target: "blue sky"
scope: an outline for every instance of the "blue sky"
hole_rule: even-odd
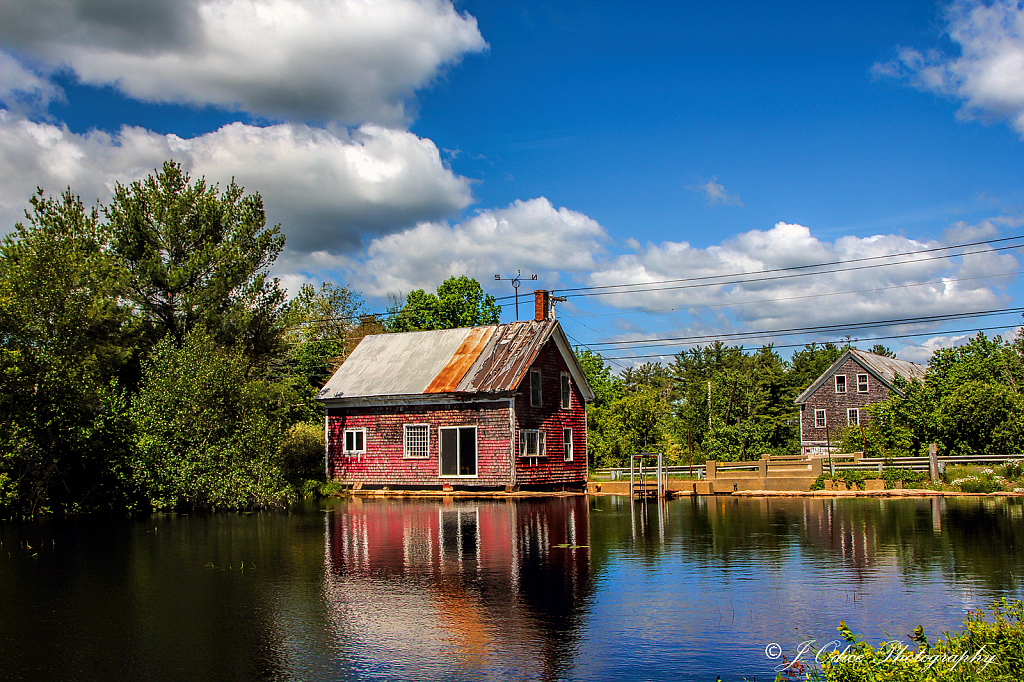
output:
[[[743,283],[741,273],[902,253],[1024,234],[1024,10],[1016,2],[793,3],[458,2],[399,0],[73,0],[2,0],[0,18],[0,231],[12,227],[37,184],[54,193],[69,185],[88,199],[107,200],[115,183],[140,178],[169,157],[221,184],[232,178],[264,195],[271,220],[281,223],[289,243],[274,271],[291,288],[325,279],[352,285],[375,311],[384,309],[388,293],[434,287],[450,274],[474,275],[496,296],[512,293],[494,274],[537,274],[539,287],[560,289],[718,276],[727,284],[586,297],[570,295],[558,313],[569,336],[584,343],[753,332],[744,345],[919,334],[883,340],[906,359],[925,361],[934,348],[962,341],[970,328],[1016,329],[1020,313],[934,324],[900,324],[784,336],[767,332],[1017,307],[1021,298],[1016,251],[977,247],[903,265]],[[606,354],[625,358],[679,350],[627,346]]]

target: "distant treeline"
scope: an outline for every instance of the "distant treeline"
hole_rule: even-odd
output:
[[[799,411],[793,400],[844,353],[845,346],[808,344],[785,361],[770,345],[751,351],[717,342],[677,354],[669,364],[649,363],[615,373],[598,353],[576,349],[598,397],[589,410],[589,448],[593,467],[627,464],[626,456],[645,451],[666,453],[670,464],[701,463],[708,459],[724,461],[759,458],[763,454],[796,454],[799,450]],[[962,347],[938,350],[931,357],[926,382],[896,380],[903,397],[894,392],[888,400],[866,408],[870,416],[864,427],[833,427],[830,440],[848,452],[863,451],[870,456],[891,457],[925,455],[929,443],[938,443],[943,454],[1015,454],[1024,450],[1024,340],[1007,341],[980,334]],[[869,352],[895,357],[888,348],[876,344]]]

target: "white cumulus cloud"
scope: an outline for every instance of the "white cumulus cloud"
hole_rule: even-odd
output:
[[[161,135],[138,127],[124,127],[115,135],[95,131],[80,136],[59,125],[35,122],[0,110],[0,194],[0,231],[8,231],[18,219],[37,185],[54,194],[69,186],[86,200],[108,201],[115,185],[143,177],[168,159],[177,161],[194,176],[223,184],[231,180],[262,194],[270,222],[281,222],[291,250],[300,254],[318,250],[336,252],[355,249],[366,236],[386,234],[425,221],[438,220],[460,212],[473,201],[468,180],[446,169],[433,142],[407,132],[367,125],[351,133],[331,131],[299,124],[284,124],[262,127],[234,123],[195,138]]]
[[[1004,119],[1024,136],[1024,7],[1016,0],[995,0],[991,2],[979,2],[975,0],[956,0],[946,10],[947,34],[960,48],[960,55],[951,56],[933,49],[924,51],[909,47],[899,48],[896,60],[874,65],[873,70],[876,75],[901,78],[920,89],[961,100],[963,104],[958,115],[962,118]]]
[[[806,226],[780,222],[768,231],[754,230],[705,248],[696,248],[686,242],[649,243],[605,262],[588,278],[594,287],[631,283],[653,283],[642,291],[629,291],[600,297],[601,302],[616,308],[654,311],[679,310],[680,331],[662,335],[680,336],[714,327],[769,330],[884,320],[1002,307],[1003,299],[997,288],[1008,281],[995,276],[1018,269],[1016,257],[989,249],[969,256],[933,258],[931,253],[899,258],[901,266],[873,267],[889,260],[868,260],[844,265],[773,272],[762,272],[813,264],[865,259],[941,246],[939,242],[915,240],[892,234],[866,237],[846,236],[829,243],[816,238]]]
[[[608,237],[603,227],[589,216],[564,208],[556,208],[544,197],[524,201],[518,200],[506,208],[482,211],[459,223],[424,222],[407,230],[373,239],[360,257],[330,260],[325,253],[307,263],[315,268],[343,268],[350,281],[368,296],[380,298],[391,292],[407,293],[416,288],[431,290],[450,275],[470,275],[500,295],[514,291],[505,281],[495,288],[494,275],[509,276],[521,270],[525,278],[520,293],[530,293],[535,288],[553,288],[563,274],[584,273],[593,269]],[[533,273],[540,277],[536,284],[528,279]]]
[[[407,101],[468,53],[483,51],[487,46],[472,15],[458,12],[448,0],[142,0],[6,0],[0,4],[0,42],[18,54],[29,56],[54,70],[69,69],[85,84],[114,87],[128,96],[144,101],[183,103],[237,109],[270,118],[381,124],[397,127],[408,123]]]

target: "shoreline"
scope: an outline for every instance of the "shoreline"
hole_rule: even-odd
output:
[[[833,498],[872,497],[902,498],[911,497],[1024,497],[1024,492],[969,493],[956,491],[940,491],[925,489],[890,489],[882,490],[827,491],[823,490],[807,491],[783,491],[761,490],[735,491],[703,495],[673,491],[673,498],[706,496],[704,497],[829,497]],[[538,497],[614,496],[625,497],[629,495],[617,492],[529,491],[519,491],[511,492],[487,490],[483,491],[392,490],[359,490],[330,496],[336,497],[381,498],[414,497],[419,498],[496,498],[502,499]]]

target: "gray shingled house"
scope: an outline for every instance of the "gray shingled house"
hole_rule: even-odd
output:
[[[843,429],[850,425],[862,425],[867,415],[864,409],[867,405],[886,400],[893,391],[900,393],[893,385],[897,374],[909,380],[924,380],[927,370],[926,366],[850,348],[814,382],[794,400],[800,408],[800,437],[802,454],[823,453],[838,439]]]

